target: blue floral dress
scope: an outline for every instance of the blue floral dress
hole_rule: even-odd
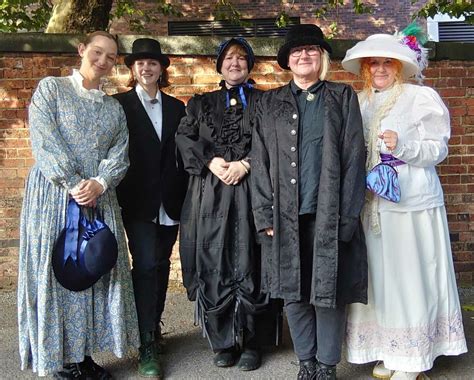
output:
[[[102,351],[110,351],[120,358],[139,343],[137,320],[126,244],[115,188],[124,176],[128,167],[128,133],[124,112],[117,101],[98,90],[86,90],[79,83],[77,71],[73,76],[61,78],[48,77],[41,81],[32,98],[29,110],[30,135],[35,163],[28,175],[21,217],[20,236],[18,292],[19,345],[22,370],[30,366],[41,377],[62,369],[64,363],[81,362],[86,355]],[[102,177],[108,185],[107,191],[99,197],[98,204],[104,215],[104,219],[116,236],[119,248],[119,257],[116,265],[110,273],[102,277],[93,287],[81,292],[73,292],[65,289],[57,281],[52,270],[51,257],[54,244],[65,223],[69,190],[82,180],[97,176]]]

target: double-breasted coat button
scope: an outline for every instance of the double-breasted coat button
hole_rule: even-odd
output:
[[[295,131],[294,129],[290,131],[290,134],[294,136],[295,134],[296,136],[297,131],[296,133],[296,129]]]
[[[290,181],[290,183],[294,185],[295,183],[296,185],[296,179],[292,178]]]
[[[293,119],[297,119],[298,116],[295,112],[292,116]]]
[[[290,148],[291,152],[295,152],[296,151],[296,147],[292,147]]]
[[[290,164],[293,168],[297,166],[298,165],[294,162],[290,162],[292,163]]]

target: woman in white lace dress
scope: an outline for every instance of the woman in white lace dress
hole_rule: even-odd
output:
[[[55,378],[110,379],[111,374],[91,360],[92,353],[109,350],[121,358],[131,347],[138,347],[138,327],[126,244],[115,188],[124,176],[128,167],[128,132],[125,115],[118,101],[102,92],[99,87],[101,78],[109,73],[115,63],[117,52],[117,43],[109,33],[95,31],[77,49],[82,59],[80,69],[67,77],[48,77],[41,80],[31,100],[29,111],[29,125],[32,148],[35,161],[27,180],[21,217],[20,236],[18,294],[19,347],[22,370],[29,366],[41,377],[54,373]],[[53,273],[51,258],[54,245],[65,224],[67,206],[70,195],[83,207],[99,207],[107,224],[115,235],[118,245],[118,260],[111,272],[105,275],[90,288],[76,293],[66,289],[59,284]]]
[[[402,82],[414,75],[420,76],[425,62],[425,52],[415,37],[376,34],[349,49],[342,63],[344,69],[361,76],[365,84],[359,98],[368,153],[366,168],[367,172],[382,161],[390,164],[397,171],[401,198],[397,203],[368,192],[363,221],[368,253],[369,274],[368,305],[356,304],[350,305],[347,327],[347,357],[349,362],[360,363],[379,361],[373,371],[375,378],[415,379],[431,368],[436,357],[443,355],[458,355],[467,351],[453,265],[443,192],[435,168],[448,155],[448,140],[450,136],[450,123],[448,110],[439,96],[432,88]]]

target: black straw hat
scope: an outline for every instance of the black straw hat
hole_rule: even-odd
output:
[[[288,62],[289,53],[291,49],[296,47],[308,45],[318,45],[330,53],[333,51],[331,47],[324,38],[324,35],[321,29],[317,26],[313,24],[299,24],[291,27],[286,34],[285,43],[280,48],[277,57],[277,61],[280,67],[289,71]]]
[[[161,52],[161,48],[160,43],[156,40],[149,38],[141,38],[134,41],[132,47],[132,53],[126,56],[124,60],[125,64],[130,68],[136,60],[141,59],[153,59],[158,60],[163,67],[166,68],[170,65],[170,61],[168,57]]]

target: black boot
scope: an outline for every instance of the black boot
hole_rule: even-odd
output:
[[[250,371],[255,370],[259,368],[261,364],[261,355],[258,349],[250,348],[245,348],[242,352],[239,360],[237,365],[239,370],[246,371]]]
[[[112,375],[105,369],[93,361],[92,357],[88,356],[85,356],[85,360],[81,363],[80,362],[80,367],[82,371],[85,375],[87,380],[109,380],[113,379]]]
[[[226,349],[217,351],[215,356],[213,360],[214,364],[218,367],[230,367],[234,365],[235,363],[236,358],[238,354],[235,348],[233,347]]]
[[[57,372],[53,374],[54,379],[73,379],[86,380],[86,375],[83,373],[79,363],[71,363],[69,364],[65,364],[62,371]]]
[[[305,360],[299,362],[300,366],[300,369],[297,376],[297,380],[310,380],[315,379],[315,378],[317,371],[317,362],[315,358],[311,359]]]
[[[317,362],[317,373],[315,379],[318,380],[336,380],[336,365],[327,365],[321,362]]]

